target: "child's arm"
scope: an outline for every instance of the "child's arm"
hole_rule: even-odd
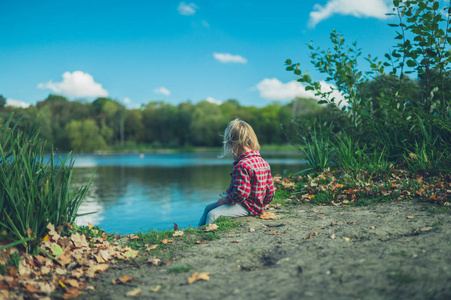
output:
[[[225,198],[228,204],[235,204],[241,202],[249,197],[251,190],[249,169],[241,165],[236,165],[231,174],[232,179],[231,180],[231,184],[228,190],[228,194]]]
[[[275,189],[274,184],[272,178],[269,178],[269,181],[266,192],[266,195],[264,199],[263,204],[264,207],[269,204],[273,199],[275,195]]]

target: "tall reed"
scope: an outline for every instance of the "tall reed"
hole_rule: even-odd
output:
[[[1,248],[21,244],[30,252],[45,234],[46,228],[50,222],[57,227],[67,222],[71,224],[77,216],[77,212],[82,200],[85,196],[92,181],[92,176],[86,186],[76,187],[71,187],[74,160],[70,153],[64,158],[59,157],[59,163],[55,163],[55,156],[52,149],[50,155],[46,160],[44,151],[46,142],[39,138],[39,132],[35,125],[28,134],[18,130],[17,124],[11,128],[12,114],[8,121],[0,127],[0,232],[7,231],[7,238],[11,243]]]

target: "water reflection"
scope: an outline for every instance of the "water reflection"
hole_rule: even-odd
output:
[[[117,155],[81,155],[77,158],[74,173],[74,179],[78,185],[88,181],[97,166],[97,170],[87,196],[80,208],[80,213],[91,211],[98,211],[94,214],[77,218],[77,224],[85,224],[90,223],[101,226],[108,232],[118,232],[122,234],[155,228],[160,229],[170,229],[175,222],[182,228],[196,225],[205,204],[218,199],[218,194],[225,191],[228,187],[232,165],[231,159],[216,159],[215,154],[208,153],[204,154],[158,154],[146,155],[141,159],[139,154]],[[282,157],[275,155],[263,155],[270,163],[274,174],[282,172],[286,167],[290,173],[302,169],[304,162],[296,157]]]

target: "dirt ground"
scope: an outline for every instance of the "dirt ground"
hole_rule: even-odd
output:
[[[141,292],[135,297],[141,299],[451,299],[451,220],[449,211],[442,214],[415,201],[411,201],[363,207],[334,207],[303,205],[289,205],[273,211],[277,216],[278,220],[264,220],[251,217],[239,218],[241,226],[223,234],[223,238],[178,251],[174,260],[157,267],[145,262],[131,264],[123,263],[112,264],[109,269],[90,282],[96,290],[83,293],[80,299],[124,299],[127,292],[140,288]],[[194,273],[208,272],[210,279],[188,284],[186,279]],[[112,284],[113,280],[124,275],[133,276],[134,280],[121,284]],[[178,269],[190,268],[189,271],[173,272]]]

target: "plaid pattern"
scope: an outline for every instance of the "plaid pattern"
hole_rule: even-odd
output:
[[[265,206],[273,200],[275,192],[271,171],[269,164],[263,159],[258,151],[250,151],[239,157],[233,164],[235,165],[231,173],[231,182],[229,187],[226,192],[226,199],[228,203],[233,204],[238,203],[244,207],[249,213],[251,215],[261,215]]]

